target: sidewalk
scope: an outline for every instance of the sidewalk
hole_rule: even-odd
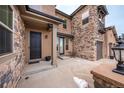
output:
[[[42,71],[36,72],[38,73],[28,74],[21,77],[23,78],[19,81],[18,86],[18,87],[23,88],[77,88],[77,86],[73,80],[74,75],[75,76],[78,77],[82,79],[84,79],[89,83],[89,87],[94,87],[92,76],[90,72],[92,69],[102,63],[102,61],[103,61],[105,60],[100,60],[98,63],[97,61],[95,62],[90,61],[79,58],[67,58],[63,60],[57,60],[59,61],[58,63],[58,67],[50,69],[51,70]],[[25,77],[30,77],[27,79],[25,79]],[[34,68],[32,67],[32,69],[36,69]],[[40,67],[39,65],[38,68]],[[106,59],[105,61],[107,61]]]

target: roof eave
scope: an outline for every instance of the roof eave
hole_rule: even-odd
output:
[[[71,16],[63,12],[58,9],[55,9],[55,12],[59,14],[68,18],[71,19]]]
[[[63,20],[59,18],[53,16],[42,12],[40,11],[38,11],[29,7],[27,4],[25,7],[27,11],[29,11],[35,13],[39,15],[44,16],[57,21],[60,23],[63,23]]]
[[[34,14],[34,15],[43,17],[52,21],[58,24],[60,24],[64,22],[65,21],[61,19],[48,14],[35,10],[29,7],[27,6],[29,5],[20,5],[18,6],[17,4],[17,6],[19,9],[20,13],[24,13],[22,14],[28,13],[30,16],[30,14]]]
[[[83,8],[88,5],[80,5],[70,16],[72,17]]]

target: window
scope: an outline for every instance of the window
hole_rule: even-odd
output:
[[[83,18],[82,23],[83,25],[87,24],[89,21],[89,17],[88,17],[84,19]]]
[[[9,6],[5,5],[0,5],[0,55],[4,55],[3,54],[12,52],[12,31],[10,31],[12,28],[12,24],[13,20],[12,22],[13,18],[12,20],[13,14],[12,10]]]
[[[89,10],[85,11],[82,15],[82,25],[84,25],[88,23],[89,21]]]
[[[69,40],[70,39],[66,38],[66,50],[69,50]]]
[[[67,20],[64,20],[63,24],[63,28],[65,28],[66,30],[67,26]]]
[[[13,18],[12,20],[13,13],[12,15],[12,10],[9,6],[5,5],[0,5],[0,21],[6,25],[10,28],[12,29],[12,22]]]
[[[29,5],[29,7],[35,10],[40,11],[41,11],[41,5]]]

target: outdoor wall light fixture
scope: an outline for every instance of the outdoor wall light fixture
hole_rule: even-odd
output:
[[[114,55],[116,61],[118,61],[118,63],[115,69],[113,69],[113,72],[120,73],[118,74],[123,74],[124,76],[124,42],[119,36],[119,39],[117,43],[119,43],[112,48]]]
[[[48,37],[48,35],[45,35],[45,39],[49,38]]]
[[[48,24],[48,30],[50,30],[50,32],[53,28],[53,24]]]

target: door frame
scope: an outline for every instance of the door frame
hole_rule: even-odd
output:
[[[96,59],[98,60],[103,58],[103,41],[97,41],[96,42],[96,49],[97,47],[96,52]],[[102,51],[101,55],[101,56],[102,57],[98,58],[98,42],[102,45],[101,48],[102,46],[101,53]]]
[[[58,36],[59,38],[58,48],[59,46],[58,50],[59,48],[59,53],[60,55],[64,55],[65,51],[64,52],[65,49],[64,44],[64,40],[65,40],[64,37],[60,36]],[[63,53],[60,53],[60,38],[62,38],[63,39]]]
[[[42,58],[42,32],[35,30],[30,30],[29,33],[29,62],[33,60],[41,60]],[[41,50],[40,48],[41,52],[40,50],[41,54],[40,52],[40,58],[35,59],[31,59],[30,56],[30,46],[31,48],[30,43],[30,33],[33,32],[40,33],[41,35],[40,40],[41,38],[41,46],[40,44]]]

